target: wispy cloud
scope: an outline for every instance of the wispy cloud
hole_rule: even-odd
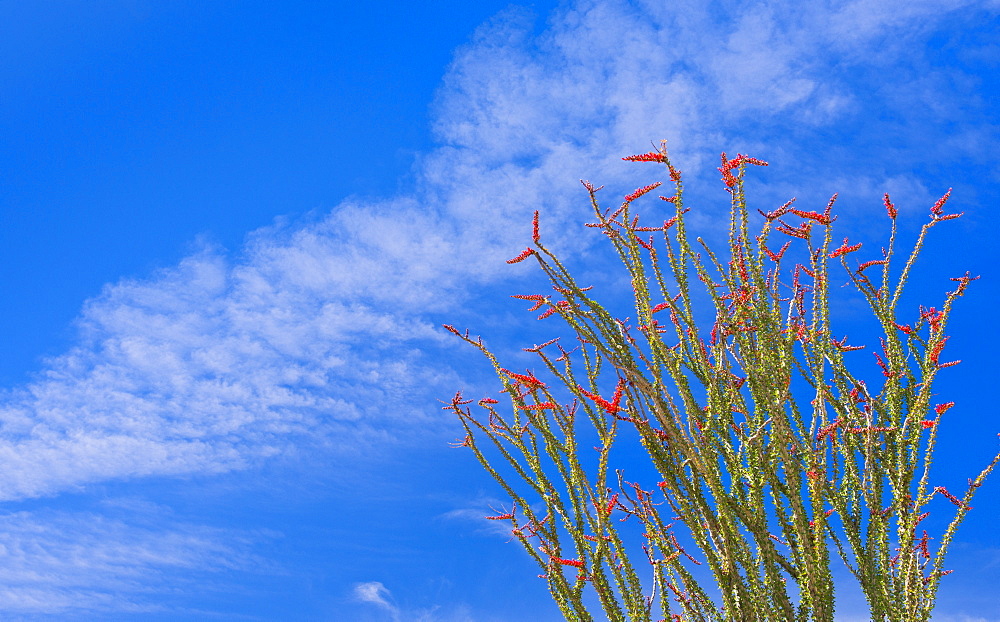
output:
[[[389,602],[392,597],[390,591],[380,582],[375,581],[357,584],[354,588],[354,596],[358,601],[374,605],[388,613],[394,621],[400,619],[400,611],[397,606]]]
[[[211,591],[213,581],[204,578],[220,571],[275,571],[270,565],[251,553],[253,541],[261,538],[260,534],[235,534],[230,531],[177,522],[160,515],[154,526],[140,516],[149,510],[123,512],[119,509],[110,513],[122,515],[115,518],[97,512],[17,512],[0,515],[0,609],[5,615],[54,614],[68,615],[88,611],[150,612],[169,609],[170,594],[180,590]]]
[[[383,583],[376,581],[355,584],[353,591],[353,597],[358,602],[370,604],[385,612],[393,622],[400,620],[416,622],[475,622],[467,606],[460,604],[446,607],[434,606],[428,608],[410,609],[401,608],[396,602],[391,592]]]

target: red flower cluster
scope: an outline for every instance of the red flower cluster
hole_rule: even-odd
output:
[[[891,219],[895,219],[897,215],[897,210],[894,206],[890,200],[888,193],[885,193],[883,198],[886,209],[888,214]]]
[[[538,379],[529,373],[530,374],[518,374],[502,368],[503,372],[513,379],[531,389],[540,388],[544,388],[546,385]]]
[[[665,163],[668,161],[666,155],[658,152],[651,152],[647,153],[625,157],[621,159],[625,161],[644,162],[656,162]]]
[[[528,257],[536,253],[536,251],[530,248],[525,248],[527,249],[516,257],[506,261],[506,263],[511,264],[519,263]]]
[[[591,393],[579,386],[577,387],[579,391],[592,400],[598,405],[605,409],[608,414],[613,414],[622,410],[619,404],[622,396],[623,386],[623,381],[620,380],[615,393],[611,402],[603,399],[599,394]]]
[[[835,258],[847,253],[856,251],[862,247],[862,243],[860,243],[850,246],[849,247],[847,243],[849,239],[845,237],[841,246],[829,255],[830,258]]]
[[[640,197],[661,185],[661,182],[656,182],[656,183],[640,188],[636,190],[632,193],[628,195],[624,199],[626,203],[630,202]]]

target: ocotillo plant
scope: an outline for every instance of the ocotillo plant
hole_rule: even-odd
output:
[[[551,281],[555,294],[517,294],[544,318],[560,317],[577,341],[571,349],[558,338],[527,350],[537,353],[544,373],[508,371],[482,341],[449,325],[444,327],[482,351],[494,366],[512,406],[503,409],[494,398],[478,399],[478,417],[458,392],[449,405],[467,431],[463,442],[509,495],[513,506],[488,519],[509,522],[513,535],[541,567],[551,593],[566,620],[591,620],[597,605],[609,620],[652,620],[657,610],[670,620],[834,620],[835,598],[832,564],[843,562],[860,584],[873,620],[922,621],[930,618],[950,541],[969,510],[974,493],[1000,459],[999,453],[959,497],[929,480],[936,435],[952,402],[932,404],[932,385],[939,371],[958,363],[941,361],[949,312],[974,278],[962,275],[939,309],[921,307],[906,325],[895,311],[929,229],[961,215],[943,213],[950,191],[934,204],[911,253],[893,278],[898,212],[887,194],[883,200],[891,228],[887,251],[852,268],[846,261],[862,244],[833,244],[833,197],[823,212],[797,210],[791,201],[763,216],[762,232],[750,239],[743,177],[748,166],[768,165],[750,156],[722,157],[722,180],[732,197],[728,258],[721,258],[698,237],[707,261],[692,247],[686,226],[681,172],[670,161],[664,144],[656,151],[623,159],[664,164],[675,191],[659,198],[673,206],[674,214],[660,226],[641,226],[632,205],[661,185],[657,183],[636,190],[614,209],[601,209],[594,186],[584,181],[598,222],[587,224],[606,234],[632,279],[635,325],[608,312],[540,240],[538,211],[533,220],[533,245],[508,263],[534,258]],[[838,260],[870,307],[882,336],[874,357],[885,381],[877,394],[846,366],[844,352],[865,348],[836,339],[829,312],[830,260]],[[638,439],[660,481],[629,482],[621,470],[612,473],[612,447]],[[956,505],[950,524],[934,542],[920,524],[936,494]],[[709,331],[699,331],[692,288],[695,277],[704,287],[715,319]],[[792,242],[805,245],[806,259],[785,271],[781,260]],[[637,520],[644,530],[638,547],[622,533],[622,519]],[[693,564],[705,564],[715,586],[699,582]]]

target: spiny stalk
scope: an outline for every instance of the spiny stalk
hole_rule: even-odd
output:
[[[764,216],[762,232],[751,239],[744,181],[747,166],[768,166],[760,159],[722,154],[720,173],[731,198],[728,259],[722,259],[700,238],[707,264],[691,244],[685,222],[682,175],[668,157],[664,141],[659,150],[623,159],[665,164],[675,194],[659,197],[675,209],[661,226],[640,226],[632,204],[662,185],[659,181],[631,192],[615,210],[601,208],[594,185],[583,181],[598,222],[586,224],[606,235],[630,277],[637,324],[611,315],[540,240],[538,211],[533,215],[531,246],[507,263],[535,258],[557,295],[519,294],[543,320],[558,316],[578,343],[568,351],[557,338],[531,349],[554,382],[504,368],[483,342],[446,324],[445,328],[482,352],[492,364],[512,405],[506,410],[493,398],[480,399],[478,417],[458,392],[447,407],[457,415],[467,434],[462,442],[511,498],[512,510],[486,518],[510,522],[512,534],[541,568],[557,606],[568,621],[594,619],[583,596],[591,592],[608,620],[646,620],[833,621],[836,604],[830,545],[861,586],[874,621],[929,621],[948,548],[977,490],[1000,460],[1000,452],[959,498],[929,480],[936,435],[951,402],[931,406],[931,386],[939,371],[958,363],[938,361],[948,339],[944,332],[953,304],[974,278],[964,275],[939,309],[922,310],[913,326],[898,323],[896,308],[930,228],[962,215],[942,213],[951,190],[936,203],[896,281],[891,278],[897,211],[887,194],[882,198],[892,224],[888,251],[851,269],[845,257],[862,249],[846,240],[833,248],[834,195],[822,213],[792,208],[793,200]],[[885,381],[876,395],[846,366],[844,353],[865,348],[836,339],[830,316],[829,262],[837,258],[868,303],[884,335],[874,357]],[[612,465],[612,450],[638,439],[660,481],[635,483]],[[927,505],[939,494],[958,508],[932,553],[927,532],[917,533]],[[703,284],[716,318],[706,335],[696,321],[691,275]],[[808,260],[791,268],[791,285],[784,285],[782,259],[792,242],[804,243]],[[644,529],[638,547],[620,532],[621,521],[633,517]],[[790,237],[776,253],[767,246],[772,232]],[[882,281],[876,289],[864,271],[880,265]],[[707,586],[694,573],[704,565],[714,582]],[[644,558],[652,573],[641,573],[634,560]],[[799,377],[808,388],[800,397],[793,381]],[[597,438],[596,461],[591,460],[590,439]],[[650,234],[663,234],[661,247]]]

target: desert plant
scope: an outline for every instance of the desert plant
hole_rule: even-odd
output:
[[[693,248],[685,225],[682,174],[671,162],[663,142],[658,150],[624,160],[663,163],[674,187],[672,196],[659,196],[675,213],[660,226],[641,226],[632,205],[662,184],[655,183],[634,191],[615,209],[601,209],[594,186],[584,181],[598,222],[586,225],[606,234],[631,278],[636,318],[634,325],[609,313],[540,240],[538,211],[533,218],[533,245],[508,263],[535,258],[557,294],[518,295],[544,318],[560,317],[577,341],[569,348],[560,338],[532,347],[546,373],[507,370],[481,340],[448,325],[444,327],[478,349],[491,361],[512,404],[508,410],[491,398],[479,399],[479,417],[459,392],[449,404],[467,432],[462,442],[505,490],[514,506],[488,519],[509,522],[514,536],[543,570],[550,592],[567,620],[591,620],[594,602],[610,620],[652,620],[656,610],[674,620],[834,620],[835,594],[831,567],[838,555],[865,593],[873,620],[929,620],[948,547],[977,489],[1000,459],[1000,452],[960,497],[930,483],[930,467],[938,429],[952,403],[932,404],[932,385],[939,371],[958,362],[940,362],[950,310],[974,278],[962,275],[939,309],[921,307],[911,324],[902,324],[895,311],[929,229],[961,215],[943,213],[950,191],[936,202],[899,274],[892,278],[898,214],[887,193],[883,200],[891,228],[887,251],[852,268],[845,259],[862,244],[833,243],[833,196],[823,212],[796,210],[793,200],[763,216],[762,232],[750,239],[744,181],[747,166],[768,166],[749,156],[722,157],[721,178],[732,198],[728,258],[721,258],[698,238],[707,261]],[[883,337],[874,355],[885,382],[876,394],[845,363],[845,353],[865,348],[836,339],[829,312],[830,260],[838,260],[869,305]],[[620,468],[612,472],[614,447],[639,440],[659,481],[629,482]],[[957,506],[935,549],[920,524],[936,494]],[[705,332],[696,320],[695,280],[703,284],[713,321]],[[783,272],[782,260],[793,241],[805,246],[804,261]],[[642,525],[641,550],[622,529],[625,518]],[[776,252],[769,246],[773,233],[787,238]],[[714,584],[697,578],[704,563]]]

